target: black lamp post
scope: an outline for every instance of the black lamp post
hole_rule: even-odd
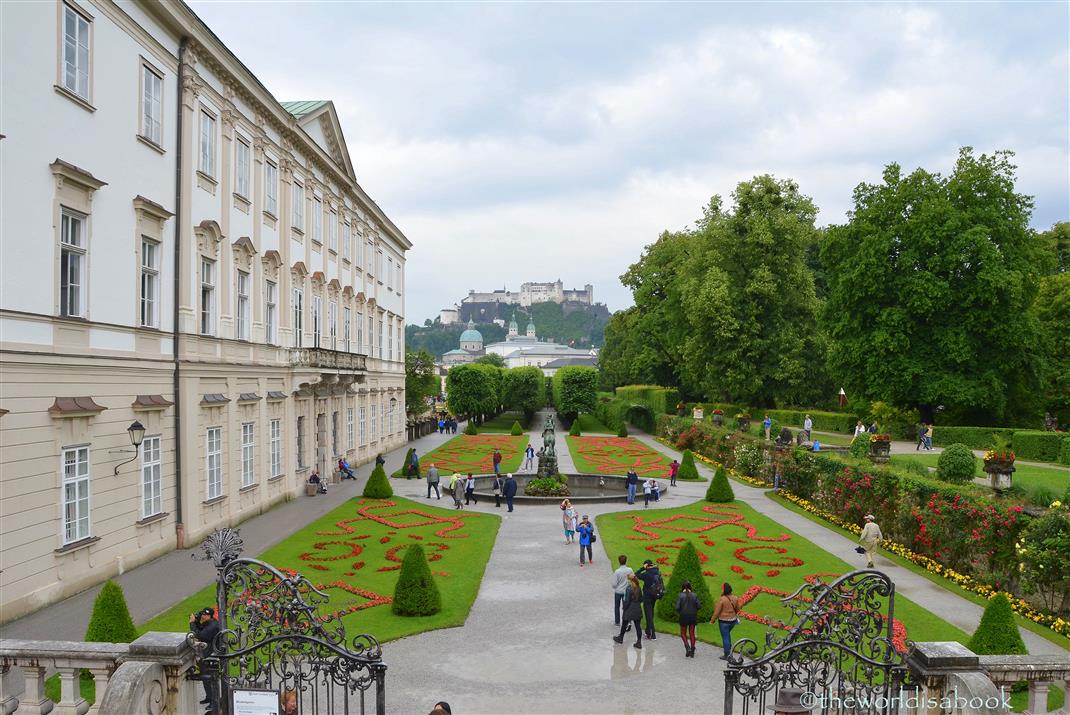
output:
[[[127,429],[131,443],[134,448],[133,453],[133,457],[115,466],[113,475],[117,476],[121,467],[135,460],[138,456],[139,450],[144,438],[146,429],[139,421],[135,420]],[[130,450],[111,450],[114,452],[125,453],[129,453]]]

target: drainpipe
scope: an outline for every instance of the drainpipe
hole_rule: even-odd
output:
[[[173,279],[173,391],[174,395],[175,477],[176,518],[175,524],[177,548],[182,549],[185,541],[183,514],[181,440],[181,406],[179,348],[179,306],[181,278],[182,209],[183,195],[182,189],[183,135],[183,109],[182,96],[185,70],[184,57],[189,37],[183,36],[180,42],[178,53],[178,68],[176,98],[176,135],[174,256]]]

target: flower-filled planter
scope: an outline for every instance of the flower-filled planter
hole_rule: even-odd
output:
[[[749,431],[751,419],[750,413],[743,413],[736,416],[739,431],[744,433]]]
[[[984,454],[984,470],[989,476],[989,485],[994,491],[1001,492],[1007,490],[1012,486],[1012,477],[1014,470],[1015,453],[1008,451],[1002,451],[990,450]]]
[[[714,409],[712,413],[712,420],[717,428],[723,427],[724,421],[724,415],[722,410],[718,409]]]
[[[870,446],[870,457],[873,462],[881,464],[889,462],[890,458],[890,435],[881,433],[875,434],[871,437]]]

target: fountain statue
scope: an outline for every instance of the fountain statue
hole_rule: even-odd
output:
[[[546,419],[542,435],[543,443],[543,447],[539,452],[538,477],[546,477],[555,476],[558,472],[558,468],[555,447],[555,426],[553,414],[549,414]]]

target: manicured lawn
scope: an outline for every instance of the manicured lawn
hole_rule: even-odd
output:
[[[530,429],[531,425],[527,423],[522,412],[506,412],[486,420],[483,424],[478,426],[479,432],[496,432],[509,433],[514,422],[519,422],[522,428],[526,431]]]
[[[457,472],[489,473],[493,472],[492,456],[495,449],[500,449],[502,456],[501,471],[504,473],[516,471],[522,462],[523,452],[529,441],[528,435],[513,436],[506,434],[488,434],[470,435],[460,434],[427,454],[419,454],[421,476],[425,476],[432,463],[436,464],[440,474],[444,476]],[[403,471],[399,468],[390,476],[403,478]]]
[[[699,502],[682,508],[608,514],[597,517],[596,525],[612,566],[616,565],[616,554],[627,554],[630,565],[637,566],[650,557],[660,564],[667,584],[677,552],[685,540],[691,540],[702,559],[706,583],[712,594],[717,595],[723,582],[730,582],[742,603],[741,623],[733,630],[733,639],[750,638],[763,644],[768,620],[786,619],[790,613],[779,601],[792,593],[807,580],[819,577],[826,583],[856,568],[782,527],[738,500],[728,505]],[[895,605],[895,641],[904,646],[907,639],[968,642],[967,634],[905,598],[897,597]],[[720,645],[720,636],[714,623],[700,623],[697,628],[698,639]],[[656,618],[657,631],[678,636],[676,624]]]
[[[578,470],[583,473],[618,475],[624,475],[633,468],[640,477],[667,477],[670,458],[631,437],[623,438],[604,436],[565,436],[573,460]]]
[[[578,416],[577,420],[580,426],[581,434],[598,433],[615,435],[617,430],[612,429],[600,422],[594,415],[583,413]],[[566,431],[559,427],[557,432],[561,433]]]
[[[499,516],[443,509],[397,497],[390,500],[353,499],[256,557],[281,569],[294,569],[330,596],[325,614],[340,614],[349,637],[367,632],[382,642],[425,631],[463,625],[476,595],[500,525]],[[405,549],[417,541],[423,545],[442,596],[443,609],[435,616],[405,617],[392,615],[390,603]],[[139,631],[187,631],[191,612],[215,604],[215,583],[140,626]]]
[[[1031,495],[1040,492],[1046,492],[1054,499],[1060,499],[1070,484],[1070,469],[1060,469],[1056,467],[1043,467],[1016,463],[1013,478],[1013,484],[1023,489],[1026,493]],[[890,462],[894,465],[901,465],[912,462],[935,468],[940,455],[932,453],[925,454],[893,455]],[[983,471],[983,461],[977,458],[976,475],[980,477],[988,477]]]

